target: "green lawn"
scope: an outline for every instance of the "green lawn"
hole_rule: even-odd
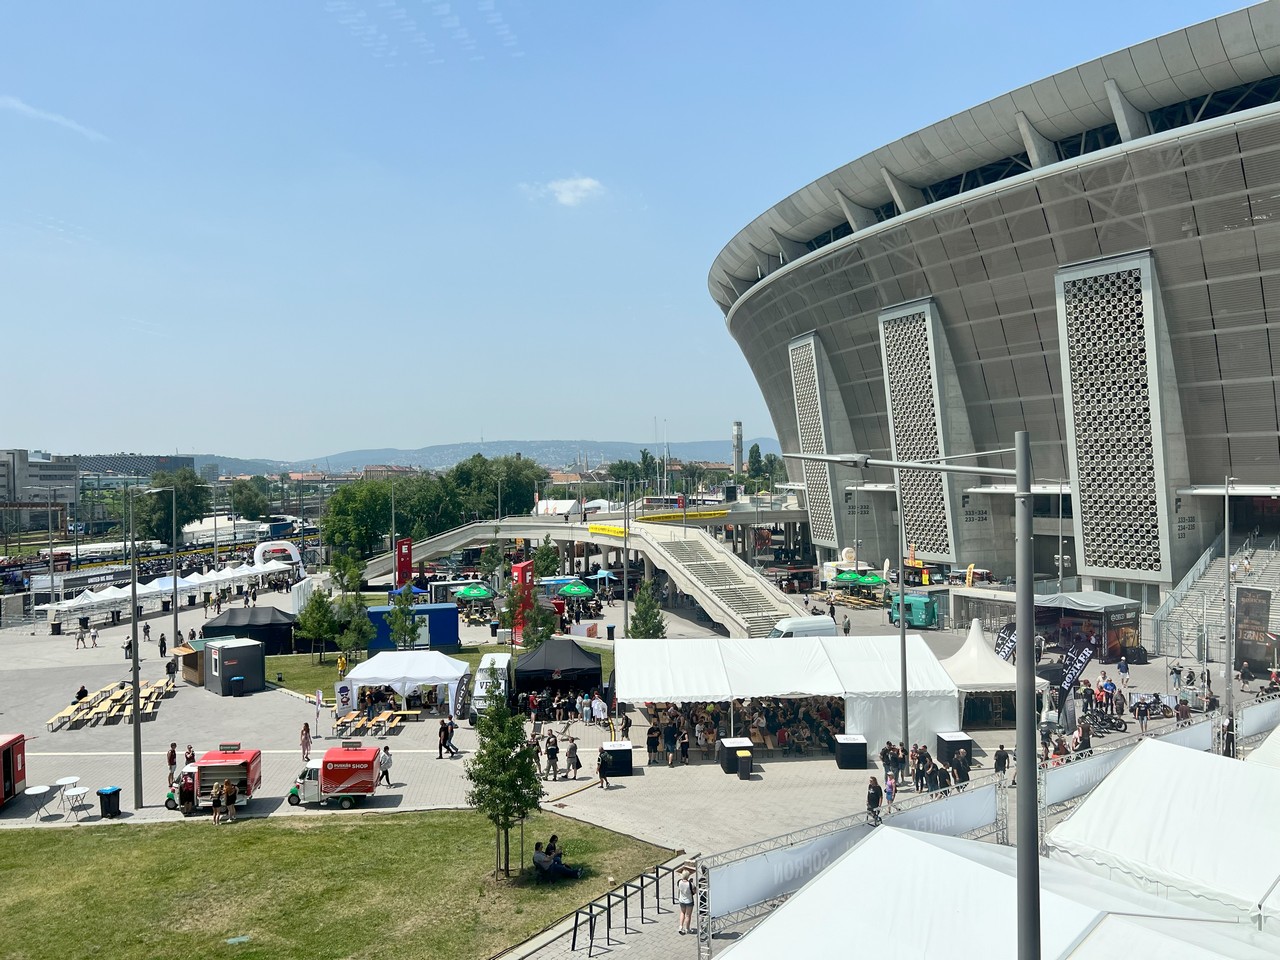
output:
[[[267,680],[274,682],[277,671],[283,675],[282,686],[306,695],[313,695],[317,687],[326,690],[326,696],[332,696],[334,682],[338,679],[336,668],[336,654],[328,653],[324,663],[314,662],[311,654],[274,656],[266,658]],[[488,645],[477,647],[468,647],[448,656],[467,661],[474,675],[483,654],[493,652],[511,652],[511,647],[504,645]],[[602,657],[603,677],[606,683],[613,668],[614,654],[612,650],[598,650]]]
[[[2,954],[11,960],[62,960],[83,957],[142,960],[164,957],[298,958],[349,957],[365,960],[402,960],[406,957],[485,958],[519,942],[612,887],[671,857],[670,852],[603,829],[540,812],[526,823],[526,858],[536,841],[556,832],[565,838],[566,862],[587,867],[585,879],[535,886],[530,878],[494,881],[494,829],[480,815],[462,810],[418,813],[243,819],[216,831],[207,820],[157,825],[114,824],[86,828],[5,830],[0,862]],[[513,833],[513,868],[519,857],[519,831]]]

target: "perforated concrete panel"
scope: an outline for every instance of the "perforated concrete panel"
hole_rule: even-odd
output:
[[[1071,471],[1075,479],[1075,522],[1081,573],[1096,576],[1120,576],[1130,579],[1168,580],[1163,558],[1169,540],[1164,455],[1160,429],[1160,383],[1157,371],[1155,268],[1148,254],[1097,262],[1057,273],[1059,341],[1067,346],[1061,355]]]
[[[801,454],[826,454],[831,452],[828,447],[828,434],[818,362],[821,346],[812,334],[791,341],[789,351],[795,407]],[[833,504],[833,478],[830,465],[819,461],[802,461],[812,541],[821,546],[836,548],[837,540]]]

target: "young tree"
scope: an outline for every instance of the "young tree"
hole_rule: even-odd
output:
[[[495,879],[499,868],[505,876],[510,877],[510,830],[521,819],[537,809],[543,792],[534,755],[528,748],[522,716],[510,712],[501,684],[494,679],[488,686],[489,693],[484,712],[480,712],[477,727],[478,746],[475,753],[465,762],[465,776],[471,785],[465,800],[495,825]]]
[[[555,576],[560,568],[560,558],[558,550],[553,543],[548,533],[541,544],[537,547],[532,556],[534,575],[539,578]]]
[[[332,574],[340,589],[343,594],[359,592],[363,576],[363,566],[357,558],[346,552],[339,552],[334,555],[332,565]]]
[[[529,586],[519,584],[512,580],[508,585],[504,598],[504,605],[498,616],[500,626],[514,631],[515,613],[523,601],[526,606],[522,627],[522,645],[527,650],[535,649],[543,642],[555,633],[558,621],[554,611],[543,606],[532,596],[532,591]]]
[[[483,550],[476,564],[477,571],[485,578],[491,577],[503,564],[505,559],[502,548],[498,541],[494,539]]]
[[[310,596],[298,616],[295,627],[295,634],[312,641],[313,653],[317,644],[320,648],[320,659],[323,663],[326,642],[334,639],[339,630],[330,599],[323,591],[315,590]]]
[[[413,609],[414,601],[411,584],[406,584],[403,590],[392,595],[391,610],[387,613],[386,620],[392,640],[398,648],[406,650],[412,648],[417,639],[417,628],[416,617]]]
[[[764,471],[761,450],[758,443],[753,443],[749,449],[748,456],[747,472],[748,476],[754,479],[758,479],[762,476]]]
[[[651,580],[643,580],[636,593],[634,607],[629,623],[628,636],[635,638],[665,638],[665,620],[660,611]]]
[[[334,610],[336,620],[342,628],[335,638],[335,642],[339,649],[350,658],[353,651],[367,648],[368,644],[376,635],[376,630],[369,619],[364,602],[358,594],[346,593],[339,598]]]

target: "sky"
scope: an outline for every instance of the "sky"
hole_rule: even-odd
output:
[[[933,122],[1072,65],[1237,8],[1226,2],[949,3],[535,0],[328,0],[116,3],[13,0],[0,6],[0,381],[6,402],[0,444],[66,453],[202,453],[298,460],[354,449],[505,439],[655,440],[655,431],[673,442],[728,437],[732,419],[751,437],[775,434],[757,386],[705,285],[718,251],[759,213],[830,170]]]

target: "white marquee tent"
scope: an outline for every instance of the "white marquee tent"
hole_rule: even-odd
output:
[[[1273,937],[1280,937],[1280,823],[1274,815],[1275,798],[1280,797],[1280,770],[1261,763],[1246,763],[1153,740],[1144,740],[1106,777],[1066,820],[1046,835],[1046,850],[1051,859],[1078,866],[1089,872],[1217,915],[1254,923]],[[1280,953],[1272,938],[1273,952]]]
[[[1251,751],[1245,759],[1249,762],[1261,764],[1280,769],[1280,728],[1277,728],[1257,747]]]
[[[801,943],[807,955],[848,956],[849,935],[855,935],[859,956],[947,957],[951,960],[1012,960],[1017,956],[1016,919],[1016,850],[1011,847],[880,826],[723,953],[734,960],[771,960],[794,953]],[[1157,956],[1164,960],[1257,960],[1274,955],[1272,940],[1241,923],[1216,918],[1113,883],[1099,881],[1068,865],[1041,860],[1041,956],[1074,960],[1106,960],[1137,955]]]
[[[724,638],[648,639],[622,638],[614,645],[618,699],[633,702],[711,702],[760,697],[790,698],[829,696],[845,698],[845,731],[866,736],[871,743],[901,738],[900,657],[899,639],[895,637],[826,638],[814,637],[728,639]],[[910,734],[913,740],[929,740],[934,733],[959,730],[959,691],[920,636],[907,635]]]
[[[426,687],[448,686],[448,700],[452,704],[455,700],[458,683],[470,668],[466,662],[449,657],[437,651],[384,651],[357,665],[349,671],[344,679],[355,688],[389,686],[402,696]]]
[[[1016,667],[996,654],[991,644],[986,640],[980,620],[974,619],[965,642],[956,654],[940,662],[943,668],[951,678],[962,694],[982,692],[1011,692],[1016,690]],[[1049,682],[1037,676],[1036,683],[1037,690],[1047,689]]]

